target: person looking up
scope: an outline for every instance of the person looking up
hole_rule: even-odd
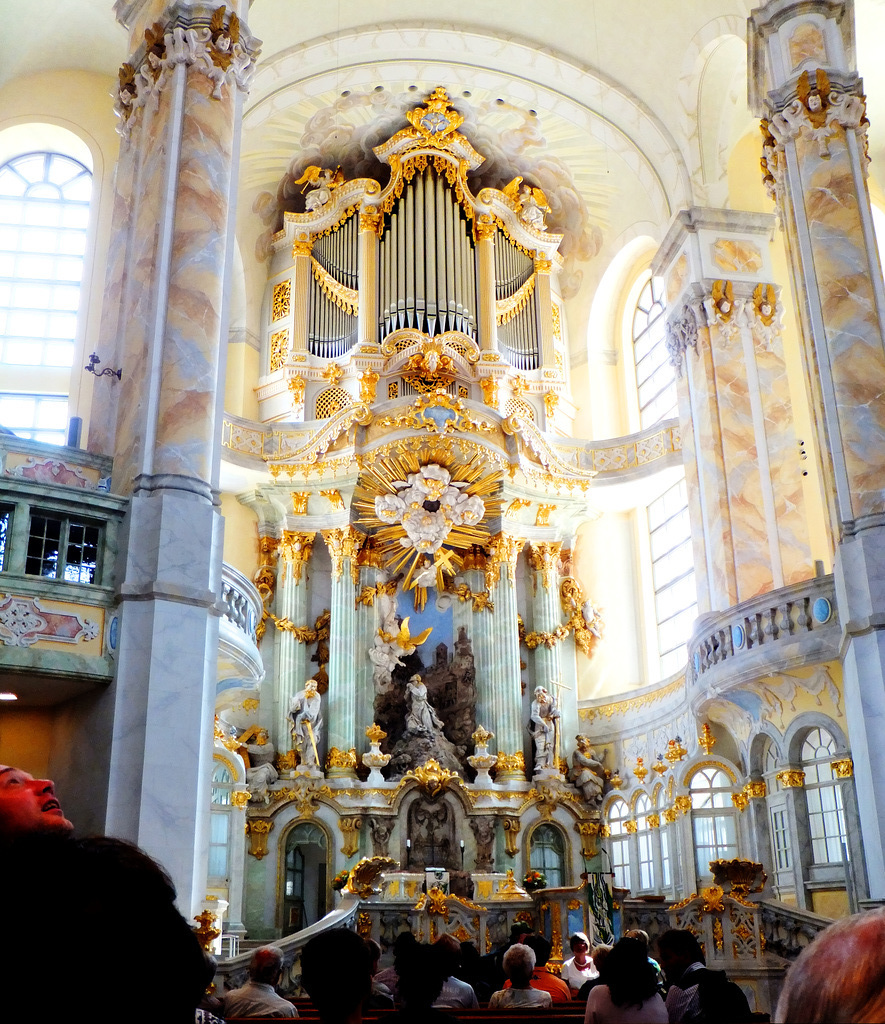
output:
[[[280,977],[283,965],[283,954],[279,948],[272,946],[263,946],[253,952],[249,966],[249,980],[241,987],[226,993],[223,998],[223,1016],[236,1018],[263,1017],[293,1018],[299,1015],[293,1005],[277,993],[274,988]]]
[[[16,767],[0,765],[0,844],[7,844],[27,835],[52,833],[62,835],[72,832],[74,825],[65,817],[55,793],[54,783],[47,779],[35,779],[28,773]]]

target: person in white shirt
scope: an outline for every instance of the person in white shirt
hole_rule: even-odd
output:
[[[226,993],[223,999],[223,1013],[225,1017],[275,1017],[296,1018],[298,1014],[294,1006],[276,993],[274,986],[281,974],[283,963],[283,954],[277,947],[267,946],[256,949],[252,956],[249,967],[249,980],[242,987]]]
[[[585,983],[598,977],[599,973],[592,959],[589,955],[589,940],[585,933],[577,932],[571,936],[570,945],[573,954],[572,958],[563,963],[560,976],[569,986],[574,998]]]

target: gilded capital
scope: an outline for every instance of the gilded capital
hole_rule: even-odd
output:
[[[530,542],[527,559],[532,569],[541,574],[542,582],[544,589],[549,590],[553,582],[554,572],[558,564],[561,547],[561,542]]]
[[[776,777],[783,788],[803,788],[805,781],[805,772],[800,770],[785,770],[777,773]]]
[[[315,532],[284,531],[280,544],[280,552],[286,563],[291,568],[293,580],[298,584],[301,580],[304,567],[311,557],[315,536]]]
[[[331,556],[333,578],[337,580],[341,578],[343,572],[345,558],[351,561],[351,575],[355,576],[354,584],[358,583],[359,569],[356,558],[363,535],[357,531],[352,526],[347,527],[322,531],[322,535]]]

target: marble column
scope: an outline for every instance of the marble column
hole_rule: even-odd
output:
[[[814,573],[786,366],[780,332],[780,304],[772,279],[768,242],[773,221],[766,215],[694,208],[679,213],[654,261],[654,272],[665,277],[668,305],[668,347],[679,378],[680,414],[690,509],[697,518],[693,531],[700,611],[720,610],[775,589],[810,578]]]
[[[541,366],[549,370],[555,370],[556,362],[552,309],[553,305],[551,280],[552,262],[548,256],[539,253],[534,260],[535,286],[535,300],[538,313],[539,345]]]
[[[562,677],[562,644],[565,639],[556,637],[556,630],[562,626],[558,587],[559,577],[557,567],[561,542],[531,541],[527,554],[527,561],[533,572],[532,608],[533,632],[544,636],[545,640],[540,641],[532,652],[534,663],[534,676],[536,685],[543,686],[556,697],[561,711],[564,704],[568,706],[574,699],[575,679],[567,680]],[[558,757],[564,757],[567,749],[566,739],[562,734],[562,720],[558,722],[559,744]],[[572,701],[568,701],[568,693],[558,683],[568,686],[572,695]]]
[[[481,349],[485,352],[497,352],[496,282],[495,259],[495,243],[496,225],[490,215],[480,215],[475,226],[475,231],[478,271],[479,338]]]
[[[378,288],[377,275],[378,253],[378,233],[382,216],[379,209],[362,210],[359,215],[358,255],[359,279],[358,338],[360,344],[378,344]]]
[[[356,599],[358,591],[359,571],[356,560],[362,535],[350,526],[321,532],[332,559],[330,634],[329,689],[325,705],[325,712],[328,741],[329,778],[355,778],[356,759],[349,752],[357,746],[356,695],[354,674],[356,621]],[[364,733],[359,740],[362,749]]]
[[[496,781],[501,782],[509,779],[524,780],[525,776],[519,641],[515,576],[517,558],[525,543],[523,538],[502,532],[493,537],[485,573],[486,585],[494,602],[493,623],[488,627],[492,643],[491,662],[485,684],[491,721],[482,724],[495,733],[499,761]]]
[[[359,757],[370,748],[364,732],[374,721],[374,709],[375,691],[373,674],[374,666],[367,654],[373,647],[378,628],[381,624],[380,603],[377,596],[371,604],[359,603],[355,609],[353,666],[355,698],[355,741]],[[360,583],[358,594],[365,587],[374,587],[386,581],[386,575],[378,566],[367,564],[360,567]]]
[[[173,878],[185,917],[197,912],[205,896],[214,699],[221,593],[222,521],[216,502],[230,284],[233,261],[236,176],[242,104],[252,71],[254,42],[231,6],[181,1],[167,7],[130,2],[116,5],[117,16],[129,31],[130,60],[121,70],[116,106],[124,139],[116,178],[115,223],[99,349],[111,364],[123,366],[122,379],[98,417],[90,447],[114,452],[113,491],[131,496],[117,571],[120,612],[119,656],[116,681],[106,699],[111,702],[110,767],[105,831],[136,842],[160,859]]]
[[[806,374],[819,437],[836,546],[835,573],[842,631],[845,699],[870,897],[885,901],[885,745],[880,741],[885,727],[885,401],[885,295],[866,179],[867,125],[862,84],[854,66],[852,4],[811,0],[776,0],[754,10],[749,21],[748,44],[753,73],[750,101],[754,113],[763,118],[765,181],[778,205],[788,236],[797,307],[802,319]]]
[[[275,631],[275,668],[277,677],[273,718],[273,740],[278,751],[283,754],[292,748],[291,722],[288,717],[288,709],[296,693],[304,688],[306,680],[313,674],[309,670],[308,647],[291,632],[279,626]],[[280,568],[278,572],[279,582],[277,589],[279,617],[298,627],[312,627],[308,621],[309,607],[306,571],[312,553],[315,536],[314,532],[283,531],[279,547]]]

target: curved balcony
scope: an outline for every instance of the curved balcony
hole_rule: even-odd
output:
[[[689,645],[688,674],[693,689],[727,689],[761,676],[787,671],[798,666],[829,660],[838,656],[841,633],[833,578],[830,574],[764,594],[735,606],[724,612],[705,616],[699,620]]]
[[[241,572],[224,562],[222,569],[222,591],[224,610],[220,628],[218,664],[218,681],[237,679],[257,683],[263,679],[265,672],[256,638],[256,628],[262,613],[261,599],[254,585]]]

